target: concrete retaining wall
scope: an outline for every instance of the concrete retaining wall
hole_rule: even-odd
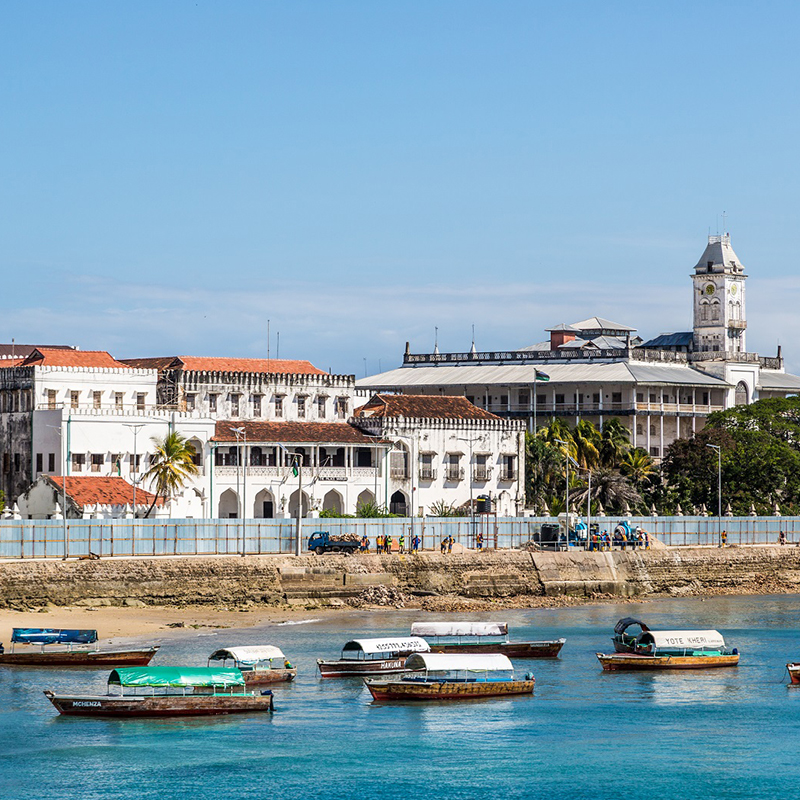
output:
[[[15,608],[54,605],[242,605],[328,602],[357,596],[370,587],[385,586],[408,592],[476,598],[499,598],[515,596],[591,596],[599,594],[623,596],[709,592],[790,591],[800,588],[800,547],[753,547],[720,549],[686,548],[631,552],[534,553],[515,551],[405,556],[282,556],[165,558],[54,562],[38,561],[3,562],[0,566],[0,605]]]

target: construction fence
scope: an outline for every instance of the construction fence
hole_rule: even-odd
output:
[[[257,554],[294,554],[296,545],[296,519],[76,519],[65,522],[61,520],[0,520],[0,559],[84,557],[134,557]],[[530,542],[538,542],[542,524],[558,523],[554,517],[499,518],[493,515],[478,515],[472,518],[303,519],[302,524],[302,551],[306,552],[307,539],[313,531],[322,530],[331,534],[348,533],[367,538],[370,552],[374,552],[377,536],[391,536],[395,553],[402,542],[405,550],[439,551],[442,540],[452,537],[455,542],[469,549],[516,549]],[[625,517],[630,525],[642,528],[668,546],[719,546],[721,530],[726,532],[728,545],[778,544],[782,531],[788,545],[800,544],[800,517],[682,517]],[[610,533],[621,518],[602,517],[591,521]]]

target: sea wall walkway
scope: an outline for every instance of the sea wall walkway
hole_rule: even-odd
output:
[[[721,548],[662,548],[646,551],[585,552],[471,551],[450,554],[426,553],[411,555],[229,556],[47,560],[21,560],[0,562],[0,606],[23,609],[46,605],[211,605],[241,606],[253,604],[270,606],[328,604],[358,597],[369,587],[392,587],[406,594],[456,596],[477,599],[519,598],[519,606],[537,597],[614,595],[619,597],[713,593],[753,593],[800,591],[800,546],[750,546]]]

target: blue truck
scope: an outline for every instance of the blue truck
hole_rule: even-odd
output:
[[[351,554],[359,551],[361,543],[358,537],[354,534],[340,534],[332,535],[326,531],[314,531],[308,540],[308,550],[312,551],[319,555],[329,552]]]

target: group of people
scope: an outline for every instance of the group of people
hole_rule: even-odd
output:
[[[379,535],[376,539],[376,554],[389,554],[393,551],[394,541],[392,535]],[[406,538],[404,534],[400,534],[397,541],[399,553],[414,552],[419,551],[421,544],[421,538],[417,535],[411,536],[411,548],[409,552],[406,548]],[[369,542],[366,535],[362,541],[362,552],[368,552],[369,546]]]
[[[440,552],[443,554],[452,552],[452,548],[455,541],[452,535],[442,538],[440,545]]]
[[[596,530],[590,534],[588,549],[594,551],[610,550],[615,547],[625,550],[629,547],[633,549],[650,549],[649,533],[641,528],[627,528],[621,524],[616,526],[612,535],[606,530],[600,531]]]

